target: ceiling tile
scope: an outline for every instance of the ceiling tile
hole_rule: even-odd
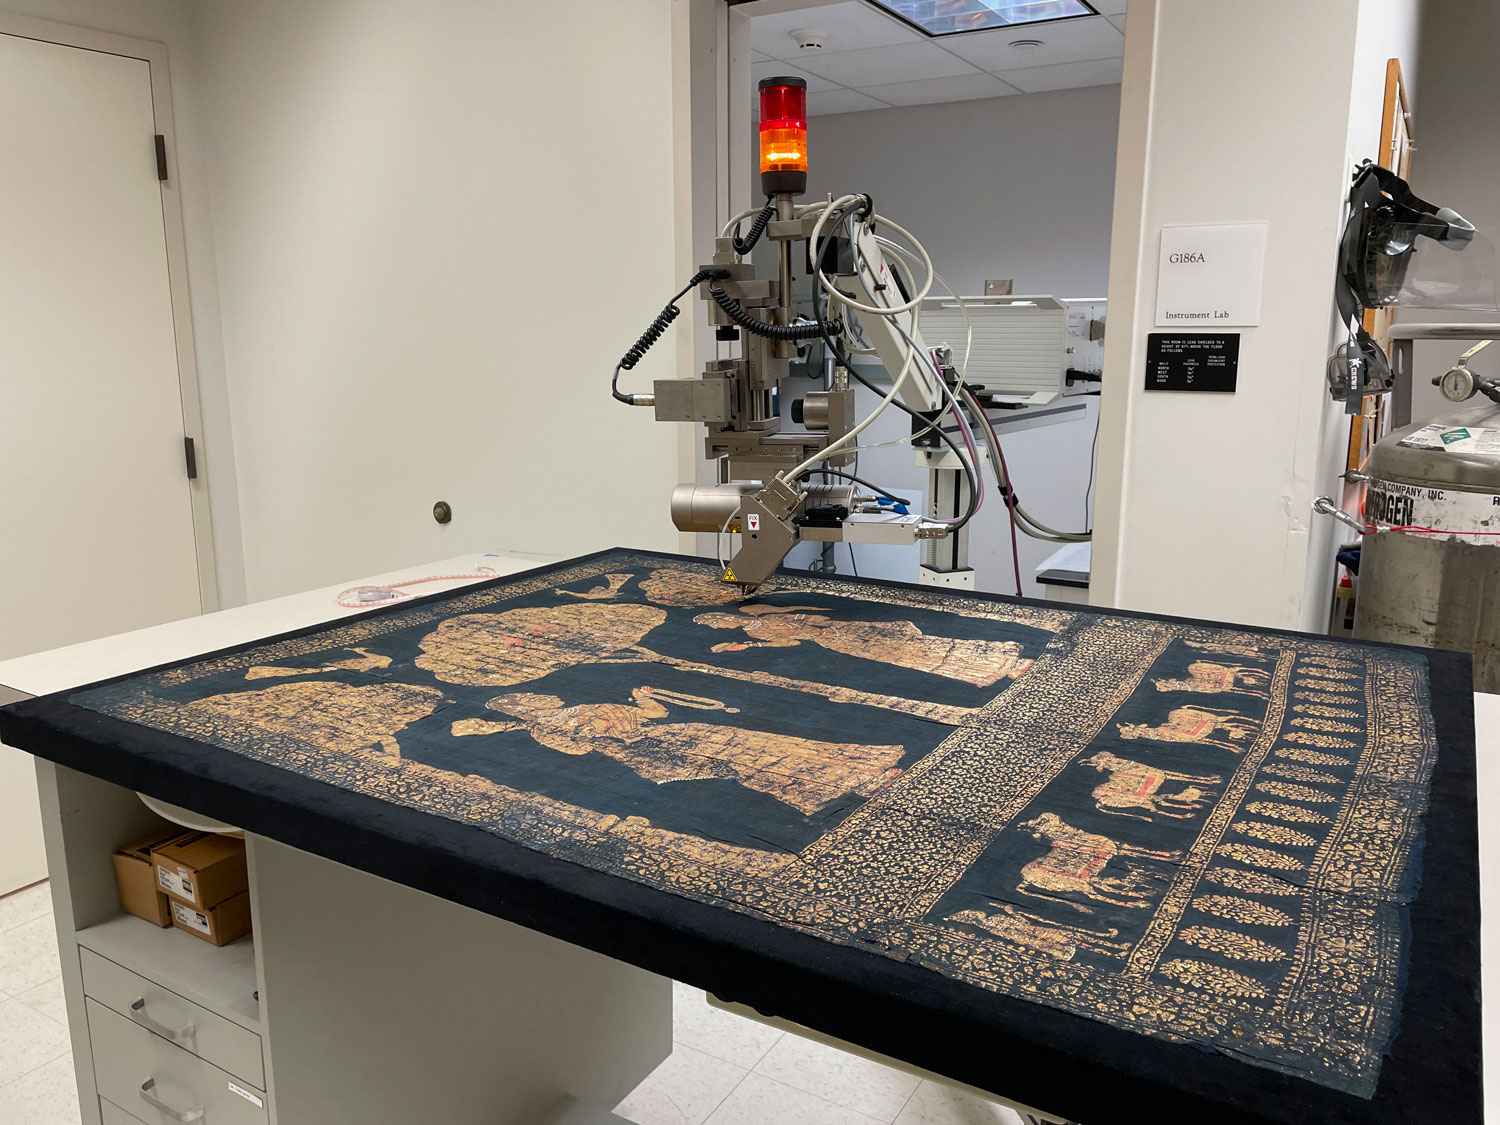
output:
[[[1123,55],[1123,34],[1105,17],[1090,17],[1029,26],[1021,26],[960,35],[944,40],[944,46],[958,56],[996,74],[1019,67],[1028,69],[1060,63],[1100,59]],[[1041,45],[1028,48],[1011,47],[1010,42],[1023,39],[1041,40]]]
[[[809,94],[808,116],[818,116],[887,108],[885,103],[858,91],[843,89],[837,89],[828,91]],[[815,138],[811,143],[816,144]]]
[[[924,35],[862,0],[847,2],[755,17],[751,21],[752,47],[771,58],[801,61],[805,56],[790,36],[791,31],[806,28],[819,29],[827,33],[822,54],[920,42],[926,39]]]
[[[865,92],[893,105],[914,105],[998,97],[1018,93],[1016,88],[991,75],[978,73],[973,74],[867,87]]]
[[[858,87],[905,82],[975,73],[976,69],[930,41],[839,53],[803,61],[803,65],[821,76],[846,86]]]
[[[1121,83],[1124,59],[1114,58],[1027,69],[1004,71],[1004,80],[1025,92],[1043,92],[1082,87]]]
[[[775,60],[752,63],[752,81],[757,84],[762,80],[769,77],[797,77],[806,80],[809,93],[838,88],[837,84],[802,69],[789,63]]]
[[[1108,17],[1111,23],[1119,29],[1123,34],[1126,30],[1126,14],[1115,15]]]
[[[765,61],[771,57],[760,52],[752,49],[751,54],[752,62],[756,62]]]
[[[1127,10],[1127,0],[1089,0],[1093,8],[1102,15],[1111,16],[1123,16]]]

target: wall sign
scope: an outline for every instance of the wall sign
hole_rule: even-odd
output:
[[[1240,338],[1239,333],[1178,335],[1152,332],[1148,337],[1145,390],[1233,392],[1236,388]]]
[[[1162,229],[1158,282],[1156,325],[1160,327],[1187,326],[1235,327],[1260,325],[1265,250],[1269,223],[1259,222],[1220,225],[1168,226]]]

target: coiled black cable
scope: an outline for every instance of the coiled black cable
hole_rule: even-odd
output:
[[[783,341],[796,341],[816,339],[823,335],[823,329],[816,322],[788,325],[779,325],[758,320],[753,316],[721,287],[717,285],[709,285],[708,294],[732,322],[744,330],[769,339]],[[831,331],[842,332],[842,322],[834,321],[830,326]]]
[[[632,370],[652,346],[657,342],[681,311],[676,304],[668,304],[620,360],[619,367],[625,370]]]
[[[774,216],[776,207],[774,197],[768,197],[762,209],[753,220],[748,235],[742,239],[739,235],[737,226],[732,238],[732,245],[736,254],[743,255],[750,253],[759,240]]]
[[[720,280],[730,276],[730,271],[721,267],[709,267],[695,273],[690,280],[666,305],[632,346],[628,349],[615,368],[611,383],[612,397],[628,405],[638,405],[637,396],[627,395],[618,390],[618,379],[621,370],[632,370],[661,337],[680,314],[677,302],[703,281]]]

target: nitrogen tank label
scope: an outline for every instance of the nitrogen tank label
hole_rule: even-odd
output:
[[[1458,453],[1500,454],[1500,429],[1493,428],[1456,426],[1445,424],[1430,424],[1406,436],[1398,444],[1405,447],[1435,449]]]
[[[1364,515],[1366,523],[1384,527],[1427,529],[1439,533],[1428,537],[1455,539],[1463,542],[1500,546],[1500,494],[1411,485],[1377,480],[1370,482],[1366,497]]]

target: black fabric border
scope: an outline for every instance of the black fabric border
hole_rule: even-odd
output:
[[[1482,1116],[1477,822],[1471,660],[1466,654],[1420,651],[1427,659],[1440,754],[1432,780],[1420,892],[1410,911],[1411,951],[1401,1021],[1372,1099],[1365,1100],[1201,1048],[1159,1040],[1016,998],[1002,996],[863,949],[840,945],[539,853],[475,827],[352,792],[228,752],[205,756],[200,744],[68,704],[77,688],[0,708],[0,739],[62,765],[241,826],[246,830],[545,933],[974,1086],[1085,1123],[1148,1115],[1158,1122],[1364,1125],[1422,1120],[1479,1121]],[[573,567],[624,550],[639,558],[684,561],[685,555],[613,548],[421,599],[425,605]],[[101,681],[108,683],[317,632],[412,606],[406,602]],[[966,593],[966,597],[1121,617],[1213,626],[1181,617],[1063,605],[1012,596]],[[852,586],[932,591],[930,587],[871,579],[837,579]],[[1215,624],[1257,634],[1331,640],[1313,633]]]

